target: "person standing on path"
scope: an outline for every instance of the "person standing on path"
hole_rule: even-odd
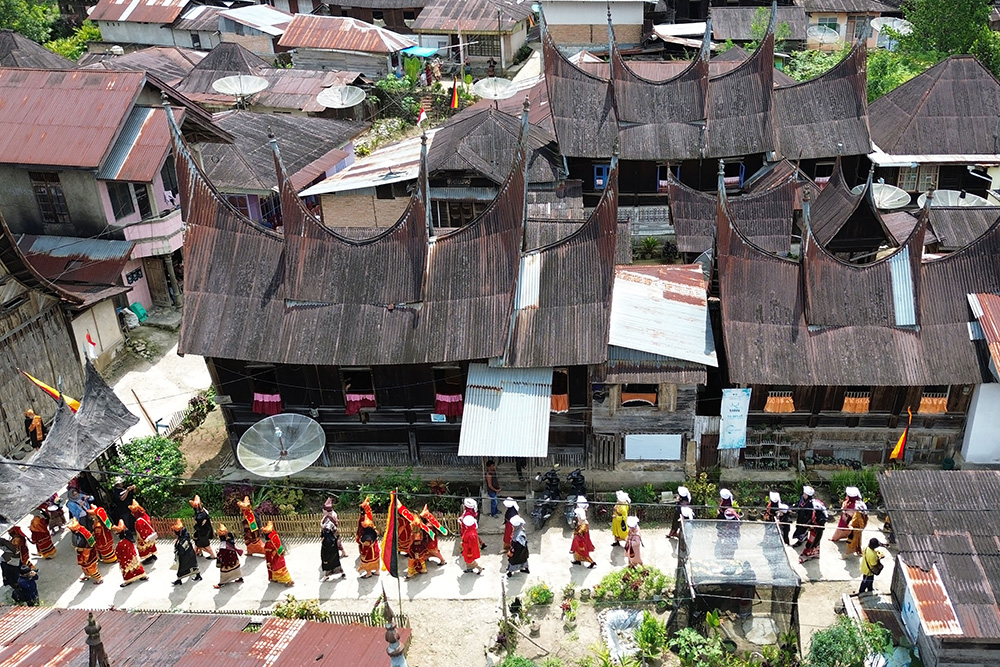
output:
[[[158,536],[156,532],[152,527],[150,519],[143,508],[134,499],[130,506],[130,511],[134,518],[136,541],[140,562],[145,563],[155,561],[157,557],[156,553],[157,549],[155,542]]]
[[[12,598],[14,601],[27,606],[38,606],[38,593],[36,581],[38,573],[27,566],[21,565],[19,571],[19,575],[16,587],[12,593]]]
[[[790,545],[789,533],[792,521],[792,514],[788,505],[784,503],[779,503],[776,518],[779,524],[779,528],[783,541],[785,545]]]
[[[589,522],[587,518],[587,509],[589,505],[586,499],[581,497],[578,500],[575,512],[575,523],[574,534],[570,550],[573,556],[573,565],[588,563],[588,569],[593,569],[597,566],[590,554],[595,550],[589,531]]]
[[[814,495],[814,491],[813,487],[807,485],[802,487],[802,493],[799,500],[793,507],[796,511],[796,527],[792,537],[792,547],[798,547],[806,536],[810,529],[810,521],[813,514],[812,500]]]
[[[269,581],[283,584],[287,587],[293,587],[294,583],[287,568],[284,556],[286,550],[273,527],[273,523],[269,522],[262,529],[265,553],[265,559],[268,573]]]
[[[30,558],[30,552],[28,546],[28,539],[19,526],[12,526],[8,531],[11,543],[15,548],[20,559],[20,564],[33,567]]]
[[[828,518],[827,509],[823,502],[814,498],[811,500],[812,510],[808,524],[809,528],[806,540],[805,546],[799,560],[800,564],[813,559],[819,559],[820,555],[820,545]]]
[[[240,558],[243,552],[235,546],[235,536],[229,532],[225,525],[220,523],[218,533],[221,543],[217,558],[216,566],[220,571],[220,582],[213,587],[219,589],[229,583],[243,583],[243,577]]]
[[[426,573],[426,561],[428,556],[427,545],[427,535],[423,528],[423,523],[419,517],[414,517],[411,527],[411,539],[407,554],[408,558],[407,568],[407,572],[404,578],[408,580],[419,574]]]
[[[486,466],[486,471],[485,480],[488,494],[491,500],[490,516],[494,518],[498,516],[498,494],[503,490],[497,478],[495,462],[492,460],[488,460]]]
[[[90,520],[96,542],[96,547],[100,561],[103,563],[114,563],[117,559],[115,552],[115,548],[113,535],[111,531],[111,522],[103,508],[95,506],[87,510],[88,517]]]
[[[511,523],[514,529],[510,550],[507,552],[508,558],[508,563],[506,576],[510,578],[514,572],[520,571],[526,574],[530,574],[528,566],[528,555],[527,541],[525,527],[525,521],[521,516],[517,515],[511,518]]]
[[[339,553],[341,558],[347,558],[347,553],[339,534],[339,517],[334,509],[334,505],[332,497],[328,497],[324,503],[323,508],[323,515],[321,518],[321,530],[327,524],[331,524],[336,534],[339,547]]]
[[[426,559],[435,558],[439,567],[445,565],[445,559],[440,550],[438,540],[438,534],[436,530],[433,526],[438,523],[426,504],[420,514],[421,520],[430,530],[425,538],[427,542],[426,555]]]
[[[643,545],[639,528],[639,520],[637,516],[628,516],[626,520],[629,532],[624,545],[626,555],[628,558],[628,567],[634,567],[643,565],[641,555],[641,548]]]
[[[675,509],[674,517],[672,522],[671,529],[668,535],[668,539],[678,538],[681,527],[681,520],[684,508],[690,509],[692,501],[692,496],[690,490],[685,486],[679,486],[677,489],[677,503]]]
[[[620,541],[627,540],[629,533],[627,522],[629,515],[629,508],[631,501],[630,496],[623,490],[616,491],[616,503],[613,509],[612,522],[612,531],[614,539],[612,547],[621,546]]]
[[[41,446],[45,438],[45,428],[41,417],[35,414],[32,409],[26,409],[24,413],[25,432],[29,439],[31,445],[34,450],[38,450]]]
[[[842,540],[849,539],[853,533],[850,528],[851,522],[856,512],[857,503],[861,501],[859,488],[852,486],[845,487],[845,497],[841,506],[841,511],[837,527],[829,541],[836,542]]]
[[[882,569],[882,565],[881,561],[885,554],[880,548],[883,546],[877,538],[871,538],[867,546],[863,551],[860,568],[862,575],[862,579],[858,594],[860,595],[866,592],[874,592],[874,578]]]
[[[467,515],[462,518],[462,523],[464,527],[462,538],[462,555],[465,566],[464,572],[468,573],[472,572],[479,576],[482,573],[483,569],[478,562],[481,552],[476,520],[473,516]]]
[[[130,511],[129,508],[135,497],[136,485],[127,485],[126,487],[124,478],[119,476],[115,478],[111,492],[112,500],[112,518],[115,522],[122,521],[131,533],[135,533],[135,518]]]
[[[504,519],[505,523],[503,538],[503,549],[501,553],[506,553],[510,548],[513,535],[513,527],[510,522],[513,517],[519,515],[519,505],[512,497],[508,497],[502,502],[506,508]]]
[[[136,581],[149,579],[140,562],[138,552],[134,543],[132,532],[128,529],[123,520],[120,519],[117,525],[112,526],[111,530],[119,535],[119,541],[115,549],[116,558],[122,574],[123,582],[120,587],[125,587]]]
[[[373,521],[370,517],[362,515],[359,534],[357,538],[360,546],[360,563],[358,571],[363,579],[373,576],[378,576],[380,557],[379,537]]]
[[[467,528],[463,518],[470,515],[474,520],[475,524],[478,525],[478,504],[473,498],[465,498],[463,502],[464,507],[462,513],[459,517],[460,538],[464,538]],[[479,537],[479,546],[481,550],[486,549],[486,544]]]
[[[211,560],[217,557],[211,545],[211,541],[213,537],[213,527],[209,513],[202,503],[199,495],[196,495],[189,503],[194,510],[194,548],[196,555],[200,555],[205,554],[207,559]]]
[[[243,501],[237,501],[237,504],[240,509],[243,516],[242,523],[244,540],[247,556],[255,555],[264,556],[264,548],[259,536],[259,527],[248,496],[245,496]]]
[[[92,496],[81,493],[78,488],[70,488],[68,491],[68,500],[66,506],[72,518],[76,518],[78,522],[84,523],[87,515],[87,511],[91,506],[91,502],[94,498]]]
[[[49,524],[46,510],[38,510],[30,522],[29,529],[31,536],[30,540],[35,546],[38,552],[38,556],[44,559],[50,559],[56,555],[56,548],[53,543],[49,529]]]
[[[103,584],[103,579],[98,569],[98,557],[95,547],[95,540],[92,534],[73,517],[67,527],[73,534],[72,541],[77,553],[77,562],[83,573],[79,581],[86,581],[93,578],[93,585]]]
[[[865,502],[859,499],[855,505],[855,512],[849,524],[851,535],[849,538],[847,548],[847,554],[859,556],[863,556],[862,545],[863,532],[867,525],[868,521],[868,508]]]
[[[174,545],[175,559],[177,566],[177,578],[171,583],[175,586],[182,584],[184,579],[192,576],[194,581],[201,581],[202,577],[197,562],[197,557],[189,535],[181,520],[177,519],[173,526],[173,530],[176,536]]]
[[[327,581],[337,574],[346,579],[346,574],[343,569],[340,558],[340,554],[341,547],[339,535],[336,526],[331,522],[323,522],[321,530],[321,566],[323,573],[322,581]]]

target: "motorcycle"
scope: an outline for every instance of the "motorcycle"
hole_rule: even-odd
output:
[[[575,527],[575,514],[577,498],[586,496],[585,481],[585,477],[580,469],[576,469],[568,475],[568,479],[571,485],[571,489],[565,501],[565,518],[570,527]]]
[[[531,513],[536,529],[540,529],[551,516],[557,507],[557,503],[561,498],[560,483],[557,468],[554,468],[544,474],[538,473],[535,477],[535,481],[544,481],[545,487],[535,502]]]

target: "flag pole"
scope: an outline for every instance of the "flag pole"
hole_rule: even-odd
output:
[[[403,613],[402,604],[401,585],[400,578],[398,575],[398,564],[397,567],[397,577],[396,575],[399,610],[401,617]],[[398,514],[398,510],[397,506],[398,502],[398,490],[394,490],[394,501],[392,511]],[[398,558],[398,548],[397,550],[397,560]],[[398,535],[398,526],[396,529]]]

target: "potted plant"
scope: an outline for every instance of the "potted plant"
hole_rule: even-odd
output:
[[[571,631],[576,628],[578,607],[579,603],[576,599],[567,598],[561,603],[562,617],[566,631]]]

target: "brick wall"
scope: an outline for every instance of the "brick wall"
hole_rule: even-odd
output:
[[[597,44],[606,46],[608,42],[608,30],[606,22],[601,24],[581,25],[548,25],[547,28],[557,44]],[[616,41],[620,43],[638,43],[641,39],[642,25],[614,25]]]
[[[322,195],[321,202],[324,225],[331,227],[375,227],[386,228],[396,223],[409,203],[409,197],[390,199],[378,199],[373,195]]]

